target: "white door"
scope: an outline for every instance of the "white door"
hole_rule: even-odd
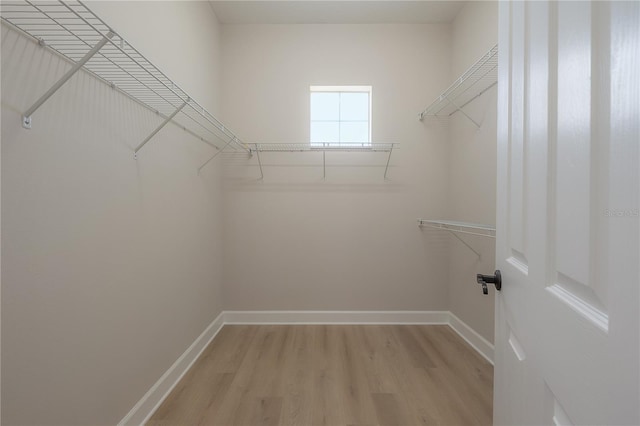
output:
[[[494,415],[494,424],[558,424],[640,424],[640,326],[639,221],[640,67],[640,2],[530,2],[500,3],[498,139],[497,267],[503,274],[502,292],[497,292]]]

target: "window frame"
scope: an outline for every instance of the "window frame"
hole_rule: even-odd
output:
[[[309,143],[311,147],[316,148],[327,147],[336,148],[345,147],[343,148],[358,147],[370,147],[372,143],[372,86],[368,85],[323,86],[311,85],[309,92]],[[367,137],[367,141],[351,142],[341,142],[339,131],[338,142],[312,142],[312,124],[321,120],[313,120],[311,113],[312,94],[316,93],[368,93]],[[341,123],[350,122],[346,120],[340,120],[339,112],[337,121],[339,129]]]

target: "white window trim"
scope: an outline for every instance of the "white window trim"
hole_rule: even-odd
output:
[[[310,94],[316,92],[345,92],[364,93],[368,93],[369,97],[368,126],[368,141],[362,141],[370,146],[372,142],[372,86],[368,85],[327,86],[320,86],[312,85],[309,92]],[[346,148],[352,147],[358,144],[348,143],[331,143],[332,148],[343,146]],[[315,147],[322,146],[321,142],[310,142],[310,145]],[[310,115],[309,124],[312,121]],[[309,136],[311,133],[310,128],[309,130]]]

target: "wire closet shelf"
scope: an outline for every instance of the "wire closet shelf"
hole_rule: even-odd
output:
[[[217,149],[216,155],[226,148],[249,151],[249,147],[202,106],[191,97],[130,44],[113,30],[80,1],[22,0],[10,0],[0,2],[0,16],[4,22],[35,39],[42,46],[46,46],[64,57],[71,63],[72,67],[49,91],[44,94],[24,113],[23,126],[29,129],[32,124],[31,115],[77,71],[83,68],[115,89],[155,112],[164,121],[136,146],[135,154],[165,125],[172,122],[203,142]]]
[[[457,233],[461,233],[465,234],[495,238],[495,227],[489,225],[465,222],[446,220],[436,220],[418,219],[419,226],[425,226]]]
[[[323,177],[326,178],[326,152],[377,152],[388,153],[386,162],[384,166],[384,178],[386,181],[392,152],[399,147],[399,143],[253,143],[249,144],[250,154],[256,153],[261,176],[262,180],[264,176],[263,166],[260,155],[261,152],[322,152],[322,159]]]
[[[448,88],[425,109],[419,115],[420,121],[429,116],[434,117],[445,118],[450,116],[459,111],[479,128],[480,124],[468,115],[463,108],[497,84],[498,52],[498,45],[495,45],[465,72]]]
[[[450,232],[454,237],[480,258],[482,254],[475,249],[470,245],[457,234],[462,234],[479,236],[493,238],[495,239],[495,227],[489,225],[465,222],[446,220],[436,220],[418,219],[418,223],[419,227],[429,227]]]
[[[341,152],[389,152],[398,147],[396,143],[343,143],[339,144],[335,143],[253,143],[248,145],[253,151],[266,152],[312,152],[316,151]]]

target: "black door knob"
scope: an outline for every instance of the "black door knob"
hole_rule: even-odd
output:
[[[488,294],[488,289],[487,284],[494,284],[496,289],[496,290],[500,291],[502,282],[501,281],[501,274],[499,270],[495,270],[494,275],[489,275],[477,274],[477,282],[482,285],[483,294]]]

